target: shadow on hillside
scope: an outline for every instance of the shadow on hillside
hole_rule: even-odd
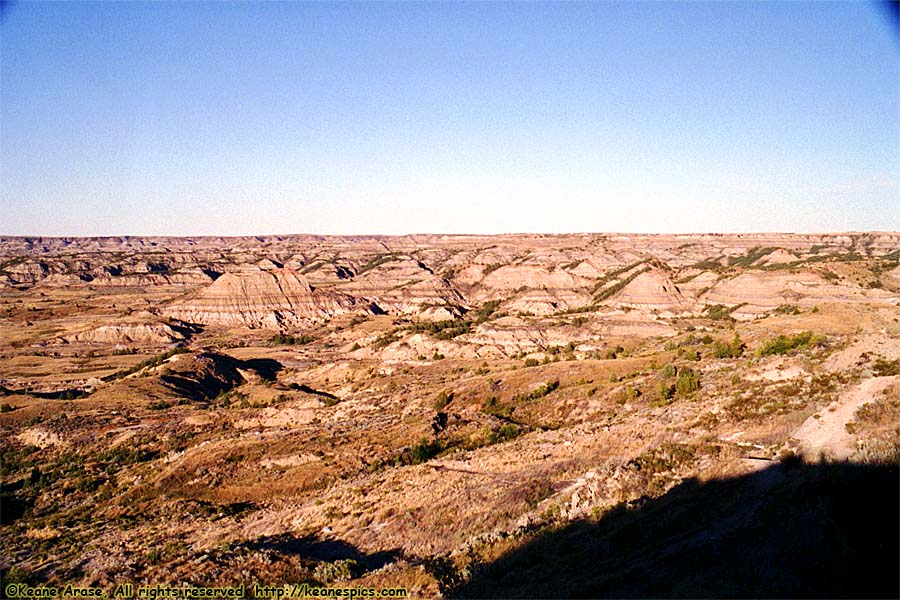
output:
[[[898,517],[899,466],[869,466],[846,464],[803,464],[798,461],[777,465],[747,476],[704,483],[688,479],[660,497],[632,509],[615,509],[596,521],[579,521],[536,537],[488,564],[479,566],[468,581],[449,590],[450,598],[672,597],[897,597],[900,590],[900,525]]]
[[[278,373],[283,369],[283,365],[277,360],[266,358],[258,358],[256,359],[249,359],[241,361],[237,361],[240,368],[252,370],[256,372],[262,379],[269,381],[275,381]]]
[[[335,539],[321,539],[313,535],[309,535],[300,537],[288,534],[267,536],[241,544],[245,548],[252,550],[268,550],[283,554],[295,555],[318,562],[332,562],[340,560],[354,560],[368,571],[380,568],[399,559],[401,554],[397,551],[385,551],[368,554],[363,553],[350,543]]]
[[[246,382],[239,370],[254,371],[262,380],[275,381],[278,373],[283,369],[283,365],[275,360],[266,358],[243,360],[236,359],[230,356],[213,352],[200,352],[187,369],[160,375],[160,381],[177,394],[195,401],[208,401]]]
[[[54,400],[77,400],[89,396],[91,392],[81,388],[69,388],[55,391],[47,392],[24,390],[15,390],[0,386],[0,397],[10,395],[32,396],[36,398]]]

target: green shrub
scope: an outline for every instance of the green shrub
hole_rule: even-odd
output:
[[[486,302],[474,312],[473,317],[477,323],[482,323],[489,320],[499,307],[500,303],[500,300],[491,300]]]
[[[675,392],[678,396],[683,397],[688,396],[699,390],[700,386],[700,382],[699,377],[693,369],[687,367],[680,370],[675,385]]]
[[[393,253],[384,254],[376,255],[358,269],[356,273],[357,277],[368,271],[390,262],[399,260],[399,257]]]
[[[701,354],[699,350],[693,349],[679,348],[677,355],[678,358],[682,358],[686,360],[698,361],[701,360]]]
[[[675,391],[675,386],[665,381],[661,381],[658,386],[658,396],[659,400],[663,405],[673,398]]]
[[[295,336],[287,334],[280,333],[270,338],[270,342],[277,345],[303,345],[308,344],[314,341],[313,337],[307,334],[303,334],[299,336]]]
[[[500,418],[510,418],[512,414],[513,410],[512,406],[501,403],[496,396],[492,396],[483,404],[482,409],[485,414],[491,415]]]
[[[720,341],[716,340],[713,345],[712,352],[713,356],[720,359],[725,358],[731,358],[731,350],[729,346],[725,344]]]
[[[0,476],[6,476],[16,472],[33,466],[33,461],[26,459],[29,455],[39,451],[37,447],[32,445],[28,445],[19,450],[8,449],[4,450],[0,450]]]
[[[523,433],[520,426],[514,423],[507,423],[502,425],[496,430],[492,430],[488,436],[488,443],[493,444],[500,443],[514,439]]]
[[[499,269],[504,265],[500,263],[492,263],[485,266],[481,275],[485,276]]]
[[[39,580],[34,574],[22,567],[16,566],[11,566],[0,578],[0,582],[2,582],[4,589],[7,584],[20,583],[28,584],[33,586],[37,584]]]
[[[736,257],[729,257],[728,262],[729,266],[748,267],[760,259],[777,250],[775,247],[752,247],[744,256]]]
[[[215,398],[215,402],[225,408],[230,407],[233,403],[237,403],[242,408],[249,406],[246,394],[237,390],[233,389],[226,392],[221,393]]]
[[[399,339],[399,331],[401,330],[395,328],[385,333],[372,342],[371,346],[375,349],[382,349],[393,343]]]
[[[537,359],[533,358],[529,358],[524,361],[524,367],[528,368],[529,367],[534,367],[539,365],[540,363]]]
[[[712,351],[715,358],[737,358],[743,355],[745,345],[737,332],[730,344],[726,344],[718,340],[714,342]]]
[[[400,455],[399,460],[400,464],[411,465],[420,464],[426,462],[446,449],[444,443],[439,440],[430,441],[424,438],[422,440]]]
[[[789,304],[785,304],[777,307],[773,312],[774,314],[783,315],[800,315],[800,309],[795,305]]]
[[[881,376],[900,375],[900,359],[889,361],[882,358],[878,358],[873,365],[873,373],[877,376]]]
[[[523,399],[528,400],[536,400],[546,396],[559,388],[560,384],[559,380],[554,381],[541,384],[541,385],[529,394],[526,394]]]
[[[597,304],[604,301],[626,287],[630,283],[640,275],[650,270],[650,267],[643,267],[616,283],[595,292],[593,303]],[[596,285],[594,289],[598,289]]]
[[[716,320],[720,320],[735,321],[731,314],[745,304],[740,304],[732,306],[727,306],[719,304],[715,304],[713,305],[709,305],[705,307],[704,312],[709,319]]]
[[[810,331],[804,331],[792,336],[780,335],[764,344],[758,351],[759,356],[778,355],[786,354],[794,350],[810,346],[818,342],[819,338]]]
[[[674,377],[677,373],[677,367],[672,364],[667,364],[661,371],[662,377]]]
[[[428,333],[438,339],[447,340],[471,332],[472,322],[462,319],[453,319],[423,323],[418,323],[411,325],[408,329],[413,332]]]
[[[637,398],[641,396],[641,391],[638,389],[630,386],[625,388],[621,391],[617,401],[618,404],[623,405],[630,401],[636,400]]]

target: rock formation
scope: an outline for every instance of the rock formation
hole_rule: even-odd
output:
[[[225,274],[210,285],[197,293],[174,303],[164,311],[168,316],[196,323],[275,329],[305,326],[351,310],[356,304],[355,299],[347,295],[325,290],[314,289],[303,276],[288,268],[269,271],[252,271]]]

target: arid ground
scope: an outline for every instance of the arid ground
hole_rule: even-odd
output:
[[[208,585],[310,583],[345,586],[404,586],[413,597],[710,596],[896,596],[898,591],[898,470],[900,447],[900,232],[825,235],[541,235],[361,237],[273,236],[250,238],[0,238],[0,417],[2,460],[2,570],[6,580],[110,586],[120,582]]]

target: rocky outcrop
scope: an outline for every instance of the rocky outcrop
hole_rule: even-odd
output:
[[[559,268],[550,269],[544,266],[533,264],[519,264],[496,267],[475,267],[466,270],[465,275],[471,277],[475,276],[475,281],[468,295],[475,303],[507,297],[511,300],[503,306],[507,311],[544,315],[583,306],[590,301],[590,287],[594,281]]]
[[[800,260],[799,257],[792,253],[779,248],[757,260],[754,264],[760,266],[784,264],[788,264]]]
[[[500,301],[503,313],[541,316],[599,306],[674,314],[702,310],[704,304],[743,305],[734,315],[758,315],[785,303],[899,301],[900,279],[894,265],[900,251],[900,233],[864,233],[791,235],[777,234],[632,235],[614,234],[474,236],[413,235],[409,236],[273,236],[230,238],[0,238],[0,285],[27,287],[160,288],[159,301],[171,301],[176,294],[192,293],[170,304],[168,314],[204,323],[238,324],[272,328],[304,326],[357,306],[424,321],[457,318],[489,301]],[[276,281],[291,279],[289,272],[305,279],[303,283],[286,282],[281,289]]]
[[[331,288],[357,298],[365,298],[374,303],[382,310],[391,314],[416,314],[437,307],[442,307],[447,313],[458,315],[466,304],[465,298],[441,276],[423,262],[408,255],[383,254],[363,260],[323,264],[309,274],[313,281],[320,279],[331,284]]]
[[[276,330],[287,327],[301,327],[326,320],[336,315],[353,310],[358,305],[354,297],[330,291],[314,289],[305,277],[288,268],[267,271],[251,271],[225,274],[206,288],[171,305],[165,311],[166,315],[186,321],[197,323],[265,328]]]
[[[660,310],[683,309],[687,307],[688,303],[676,285],[664,272],[657,270],[652,270],[640,274],[626,284],[622,290],[614,295],[609,303],[613,305],[652,310]]]
[[[149,323],[147,324],[119,325],[103,326],[69,336],[65,339],[69,342],[75,342],[91,344],[102,344],[125,345],[131,344],[148,345],[157,345],[173,343],[184,340],[188,337],[183,329],[177,329],[166,323]]]
[[[785,304],[812,305],[825,302],[867,302],[890,299],[893,294],[877,289],[863,289],[857,286],[832,284],[816,273],[810,272],[795,273],[785,272],[746,272],[718,282],[701,298],[706,304],[741,305],[733,314],[746,316],[760,314]]]

